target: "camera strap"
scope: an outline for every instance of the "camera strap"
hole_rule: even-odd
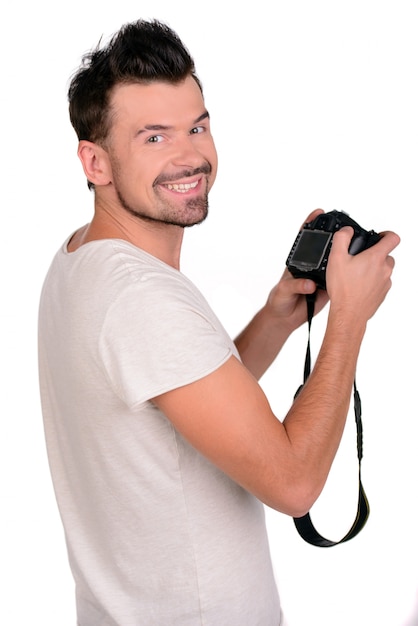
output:
[[[333,541],[325,538],[318,533],[313,524],[309,512],[305,515],[299,518],[293,518],[297,530],[299,534],[304,540],[312,545],[320,547],[331,547],[345,542],[356,536],[362,529],[366,523],[369,515],[369,504],[362,484],[361,475],[361,463],[363,455],[363,430],[361,416],[361,400],[354,380],[353,394],[354,404],[354,411],[357,433],[357,448],[359,485],[357,515],[349,531],[343,538],[338,541]],[[306,295],[308,314],[308,340],[304,370],[304,383],[300,386],[295,395],[296,398],[310,374],[311,366],[310,334],[316,296],[315,293]]]

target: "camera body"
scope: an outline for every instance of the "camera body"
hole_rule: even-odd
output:
[[[310,222],[306,223],[298,234],[286,261],[286,265],[293,276],[297,278],[308,278],[314,281],[321,289],[326,289],[326,269],[334,232],[345,226],[350,226],[355,230],[349,248],[349,253],[354,255],[374,245],[382,237],[373,230],[367,231],[360,226],[344,212],[334,210],[318,216]]]

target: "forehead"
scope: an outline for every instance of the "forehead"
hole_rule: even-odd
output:
[[[116,86],[112,93],[110,101],[112,120],[112,125],[161,125],[174,126],[186,124],[200,116],[205,108],[202,93],[195,80],[190,76],[184,80],[175,84],[159,81],[146,84],[124,84]]]

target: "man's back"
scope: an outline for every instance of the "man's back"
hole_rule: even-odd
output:
[[[150,400],[155,395],[189,383],[221,366],[237,350],[199,292],[181,273],[121,239],[91,242],[70,255],[64,248],[58,252],[45,283],[40,308],[40,363],[41,391],[50,464],[76,585],[79,626],[109,625],[126,626],[177,625],[238,626],[279,626],[280,610],[269,553],[262,504],[213,465],[185,441]]]

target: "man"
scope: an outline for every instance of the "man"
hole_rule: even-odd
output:
[[[79,139],[78,154],[95,197],[93,219],[69,238],[57,254],[46,278],[40,305],[39,334],[40,385],[49,459],[76,586],[77,613],[79,626],[277,626],[283,622],[269,552],[262,502],[292,517],[305,515],[321,492],[341,438],[350,401],[357,360],[366,325],[390,289],[394,260],[389,254],[400,241],[397,235],[388,231],[375,246],[353,257],[347,253],[353,229],[336,232],[327,270],[327,291],[317,293],[316,312],[329,301],[328,326],[312,374],[282,423],[273,413],[257,381],[276,357],[288,336],[306,320],[306,295],[317,289],[313,281],[293,278],[286,270],[265,305],[233,343],[198,290],[179,270],[184,228],[204,221],[208,210],[208,194],[216,177],[217,157],[210,130],[210,121],[192,59],[174,32],[157,21],[141,21],[121,27],[108,44],[86,56],[69,89],[70,117]]]

